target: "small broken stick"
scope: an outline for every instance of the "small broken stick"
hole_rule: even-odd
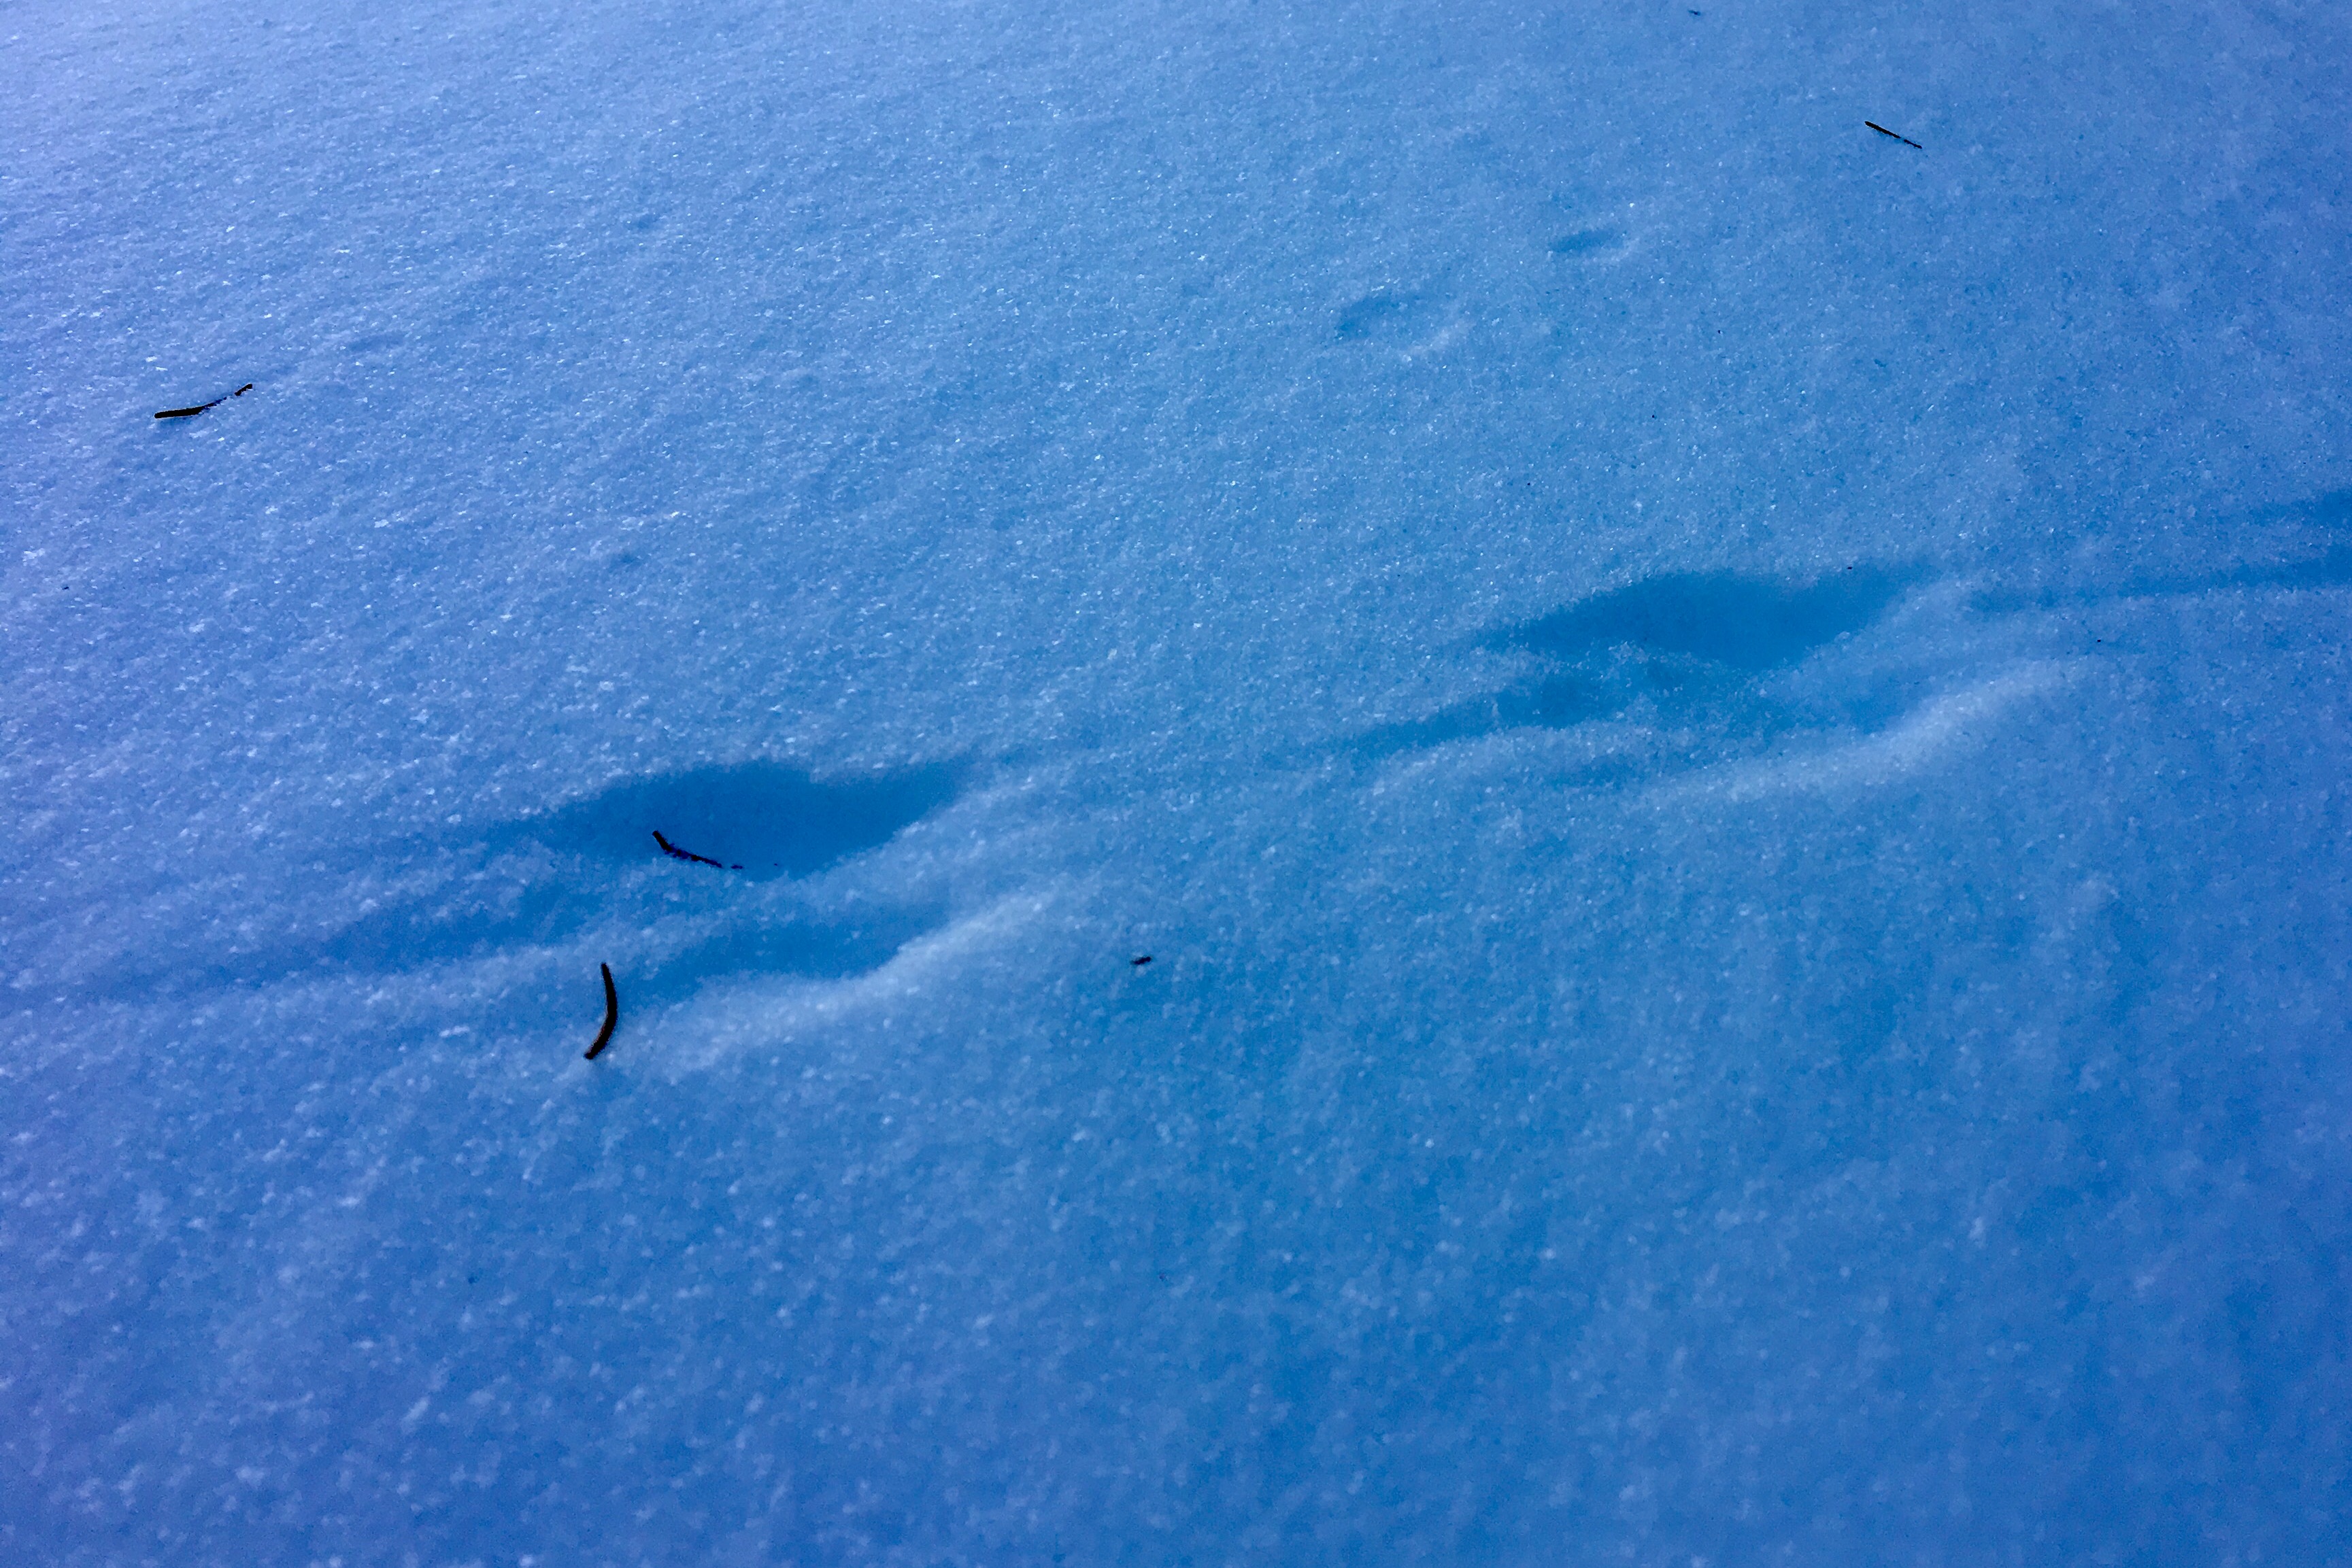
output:
[[[185,418],[195,416],[228,399],[242,396],[245,392],[252,390],[255,383],[247,383],[234,392],[203,404],[183,408],[158,412],[152,417],[157,420]]]
[[[1149,965],[1153,961],[1152,955],[1143,955],[1129,959],[1130,967],[1139,967]]]
[[[1873,121],[1864,120],[1866,126],[1881,134],[1901,141],[1914,149],[1924,150],[1919,143],[1889,130]]]
[[[742,866],[739,864],[730,866],[709,858],[686,851],[672,843],[656,829],[652,834],[664,852],[673,858],[721,869],[742,870]]]
[[[616,991],[609,966],[600,963],[605,998],[605,1015],[602,1027],[593,1042],[585,1053],[585,1059],[593,1061],[607,1045],[616,1026],[618,1014]]]

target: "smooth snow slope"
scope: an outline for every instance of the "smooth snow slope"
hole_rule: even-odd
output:
[[[2347,13],[2325,4],[1499,5],[425,5],[379,9],[19,1],[0,10],[0,321],[7,397],[0,643],[0,1560],[45,1564],[2322,1563],[2352,1558],[2352,763]],[[619,977],[622,1026],[593,1065],[601,961]],[[149,418],[252,381],[256,391],[190,421]],[[653,830],[742,872],[664,858]]]

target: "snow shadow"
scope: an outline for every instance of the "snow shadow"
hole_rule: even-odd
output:
[[[447,840],[382,840],[310,862],[310,873],[333,884],[292,901],[281,920],[254,922],[225,945],[213,931],[174,955],[152,952],[100,980],[108,990],[148,996],[342,973],[397,973],[567,943],[593,931],[664,926],[690,939],[658,943],[639,974],[660,994],[720,975],[761,972],[834,979],[875,968],[942,917],[922,901],[842,895],[813,879],[877,848],[959,794],[961,770],[940,766],[824,780],[772,762],[709,767],[624,781],[567,806]],[[653,835],[656,831],[680,850],[720,863],[713,865],[667,856]]]
[[[1876,619],[1904,585],[1901,577],[1856,566],[1804,585],[1727,572],[1664,574],[1586,601],[1483,639],[1487,646],[1525,650],[1549,661],[1580,662],[1605,649],[1623,644],[1654,653],[1686,655],[1750,674],[1796,663],[1815,649]]]
[[[1354,300],[1343,308],[1338,319],[1336,334],[1339,340],[1350,341],[1397,342],[1417,336],[1433,306],[1425,295],[1379,290]]]
[[[1622,237],[1617,231],[1606,228],[1593,228],[1576,231],[1555,238],[1548,247],[1549,254],[1558,256],[1585,256],[1612,251],[1621,246]]]
[[[1801,660],[1817,649],[1875,622],[1907,584],[1908,575],[1859,565],[1807,583],[1728,572],[1662,574],[1578,602],[1544,616],[1498,630],[1478,640],[1486,647],[1529,655],[1528,670],[1502,691],[1452,706],[1428,717],[1379,727],[1356,738],[1349,748],[1373,758],[1523,727],[1562,728],[1644,710],[1663,717],[1769,727],[1769,717],[1748,700],[1755,677]]]
[[[879,845],[956,797],[961,784],[958,770],[939,766],[825,781],[772,761],[752,761],[627,781],[540,819],[512,824],[492,841],[500,849],[526,840],[609,862],[666,858],[656,832],[681,851],[719,862],[722,867],[756,881],[813,874]]]
[[[2263,507],[2223,517],[2204,528],[2183,531],[2177,539],[2150,541],[2121,575],[2104,575],[2095,567],[2074,561],[2034,562],[1987,579],[1970,596],[1971,608],[1984,614],[2004,614],[2153,598],[2193,598],[2215,592],[2326,590],[2352,584],[2352,490],[2337,490],[2284,506]]]

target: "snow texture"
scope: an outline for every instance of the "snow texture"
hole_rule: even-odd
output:
[[[1339,4],[425,0],[393,8],[18,0],[0,10],[0,336],[8,391],[0,550],[0,1560],[36,1565],[2313,1563],[2352,1562],[2352,12],[2315,0]],[[619,981],[620,1028],[593,1064],[604,962]]]

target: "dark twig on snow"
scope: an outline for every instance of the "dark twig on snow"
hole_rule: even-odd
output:
[[[158,420],[184,418],[195,416],[233,397],[242,396],[245,392],[252,390],[254,383],[247,383],[231,393],[224,395],[200,405],[158,412],[152,417]]]
[[[616,988],[608,965],[600,964],[605,999],[605,1014],[602,1027],[593,1042],[585,1053],[585,1059],[593,1061],[608,1045],[616,1026],[618,1015]]]
[[[664,852],[673,858],[710,866],[719,869],[743,869],[740,864],[730,866],[709,858],[686,851],[671,843],[657,829],[652,834]]]

